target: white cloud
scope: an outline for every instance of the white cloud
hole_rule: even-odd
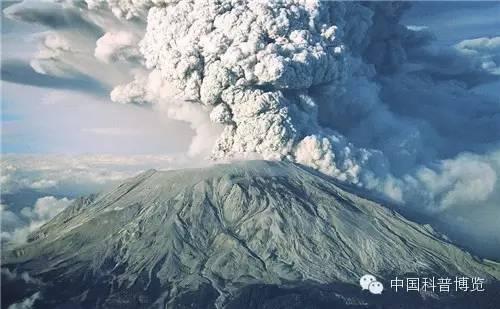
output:
[[[409,30],[416,31],[421,31],[426,30],[429,28],[426,26],[412,25],[408,25],[406,26]]]
[[[139,39],[134,33],[122,31],[115,32],[108,32],[106,33],[96,41],[95,56],[98,59],[106,63],[114,62],[122,60],[129,61],[133,61],[136,59],[140,59],[141,56],[137,46]]]
[[[21,301],[22,302],[15,303],[9,306],[8,309],[32,309],[36,301],[37,300],[41,298],[41,293],[39,292],[37,292],[35,293],[29,297]]]
[[[454,160],[446,160],[441,163],[438,172],[428,168],[423,168],[419,170],[416,176],[426,187],[428,191],[433,193],[435,196],[439,196],[441,201],[437,203],[440,207],[445,208],[466,204],[479,204],[487,199],[496,187],[497,175],[494,167],[480,156],[463,155]]]
[[[28,222],[25,224],[21,224],[10,230],[2,228],[2,242],[7,241],[16,244],[20,244],[25,242],[29,234],[37,229],[49,220],[66,208],[73,201],[66,198],[58,199],[52,196],[47,196],[38,199],[32,208],[25,207],[21,211],[21,215],[25,221],[22,222]],[[6,215],[11,217],[16,215],[10,211],[2,209],[2,216]]]
[[[20,211],[22,215],[33,220],[41,221],[45,222],[56,215],[69,205],[72,201],[66,198],[58,199],[52,196],[47,196],[42,198],[38,199],[33,208],[24,208]]]
[[[34,278],[27,272],[17,273],[19,272],[9,270],[8,268],[2,268],[1,270],[1,274],[5,276],[8,280],[13,280],[20,279],[26,283],[31,284],[36,284],[38,285],[43,283],[38,279]]]
[[[500,173],[500,166],[499,162],[500,152],[496,152],[483,155],[479,155],[468,153],[461,154],[455,158],[441,161],[432,166],[420,167],[412,174],[405,175],[399,179],[391,179],[391,185],[383,190],[396,190],[403,201],[411,205],[418,205],[432,212],[441,212],[456,208],[465,208],[489,207],[495,203],[496,195],[500,190],[500,184],[498,180]],[[500,214],[500,208],[494,212]]]
[[[500,75],[500,36],[495,37],[485,37],[465,40],[455,45],[456,49],[468,56],[478,59],[481,63],[482,68],[496,75]]]
[[[29,185],[30,188],[37,189],[42,189],[47,188],[54,187],[59,183],[55,180],[39,179],[40,180],[36,180]]]
[[[151,168],[160,169],[169,169],[193,164],[192,159],[182,156],[152,155],[130,155],[126,156],[112,155],[3,155],[0,165],[2,172],[2,193],[14,193],[25,188],[35,189],[43,193],[71,196],[94,193],[141,172]],[[197,164],[204,165],[205,161],[201,160]]]
[[[165,1],[161,0],[114,0],[110,1],[106,0],[84,0],[92,10],[104,6],[108,5],[113,13],[120,18],[131,19],[135,17],[140,17],[144,15],[147,8],[149,8],[155,1],[158,5]]]

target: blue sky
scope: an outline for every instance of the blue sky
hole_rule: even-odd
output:
[[[455,44],[462,40],[488,36],[498,36],[500,27],[500,1],[422,1],[414,3],[412,8],[406,15],[404,19],[405,23],[412,25],[426,26],[433,32],[437,39],[437,44],[451,45]]]

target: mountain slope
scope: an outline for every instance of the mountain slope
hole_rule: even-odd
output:
[[[368,273],[387,280],[408,273],[424,274],[480,276],[491,281],[500,278],[500,266],[493,262],[479,260],[444,240],[431,229],[409,221],[388,208],[348,192],[329,178],[299,165],[280,162],[249,161],[207,168],[162,172],[150,170],[105,193],[79,200],[32,235],[26,245],[6,253],[3,262],[8,268],[26,272],[47,283],[42,289],[42,306],[83,303],[87,307],[133,307],[164,306],[177,308],[197,306],[201,308],[234,306],[249,287],[269,286],[311,289],[310,286],[336,284],[354,287],[361,276]],[[261,295],[254,291],[250,299]]]

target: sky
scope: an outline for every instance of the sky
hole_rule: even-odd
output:
[[[499,256],[500,235],[497,219],[500,214],[500,138],[499,134],[500,94],[500,2],[416,2],[402,14],[399,29],[391,16],[399,9],[370,12],[376,15],[372,33],[363,23],[369,14],[365,9],[350,17],[355,25],[344,39],[354,51],[346,56],[347,67],[337,66],[336,53],[345,53],[332,28],[316,33],[293,32],[289,37],[281,37],[273,15],[265,11],[259,16],[250,16],[271,27],[238,33],[238,26],[220,29],[232,39],[227,44],[216,30],[201,39],[196,29],[183,33],[192,26],[202,29],[204,22],[211,23],[203,7],[174,11],[186,17],[165,25],[169,8],[154,8],[147,22],[141,9],[97,7],[91,10],[39,1],[28,1],[18,6],[2,1],[2,89],[1,93],[2,211],[11,229],[3,238],[21,238],[49,217],[35,212],[51,207],[60,210],[77,196],[97,191],[151,167],[166,169],[204,164],[207,158],[237,157],[240,152],[270,159],[284,158],[310,166],[351,184],[375,191],[396,202],[437,218],[437,224],[467,245],[475,244],[486,255]],[[237,40],[248,41],[258,36],[253,32],[263,32],[279,46],[258,51],[260,63],[253,63],[252,48]],[[232,72],[245,87],[236,87],[227,72]],[[189,71],[206,74],[202,81]],[[297,25],[307,25],[306,20],[298,20]],[[292,75],[297,67],[302,74]],[[203,61],[196,56],[205,53]],[[322,44],[328,48],[315,49]]]
[[[47,90],[42,88],[9,83],[4,83],[3,88],[3,112],[2,116],[3,130],[3,137],[2,141],[4,153],[34,153],[47,154],[51,153],[64,154],[98,153],[119,154],[162,154],[179,152],[188,148],[187,138],[179,138],[183,134],[187,136],[191,133],[189,127],[184,124],[171,121],[165,121],[164,117],[144,108],[116,104],[111,102],[104,97],[98,97],[73,91],[54,89]]]

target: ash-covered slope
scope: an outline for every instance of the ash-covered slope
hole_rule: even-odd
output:
[[[111,191],[77,201],[34,234],[26,245],[5,253],[3,266],[20,273],[25,271],[42,281],[40,299],[35,303],[42,307],[68,306],[125,308],[129,307],[206,308],[220,307],[237,308],[302,308],[301,303],[307,302],[310,308],[343,304],[363,304],[370,295],[360,292],[357,282],[362,275],[370,273],[385,281],[409,273],[423,274],[480,276],[493,283],[500,278],[500,266],[493,262],[479,260],[444,240],[430,228],[409,221],[388,208],[348,192],[329,178],[302,166],[284,162],[247,161],[203,169],[192,169],[163,172],[151,170],[131,179]],[[325,288],[330,290],[311,300],[304,299],[304,290],[310,295]],[[315,301],[320,301],[317,306],[310,305]],[[25,295],[31,288],[24,288]]]

